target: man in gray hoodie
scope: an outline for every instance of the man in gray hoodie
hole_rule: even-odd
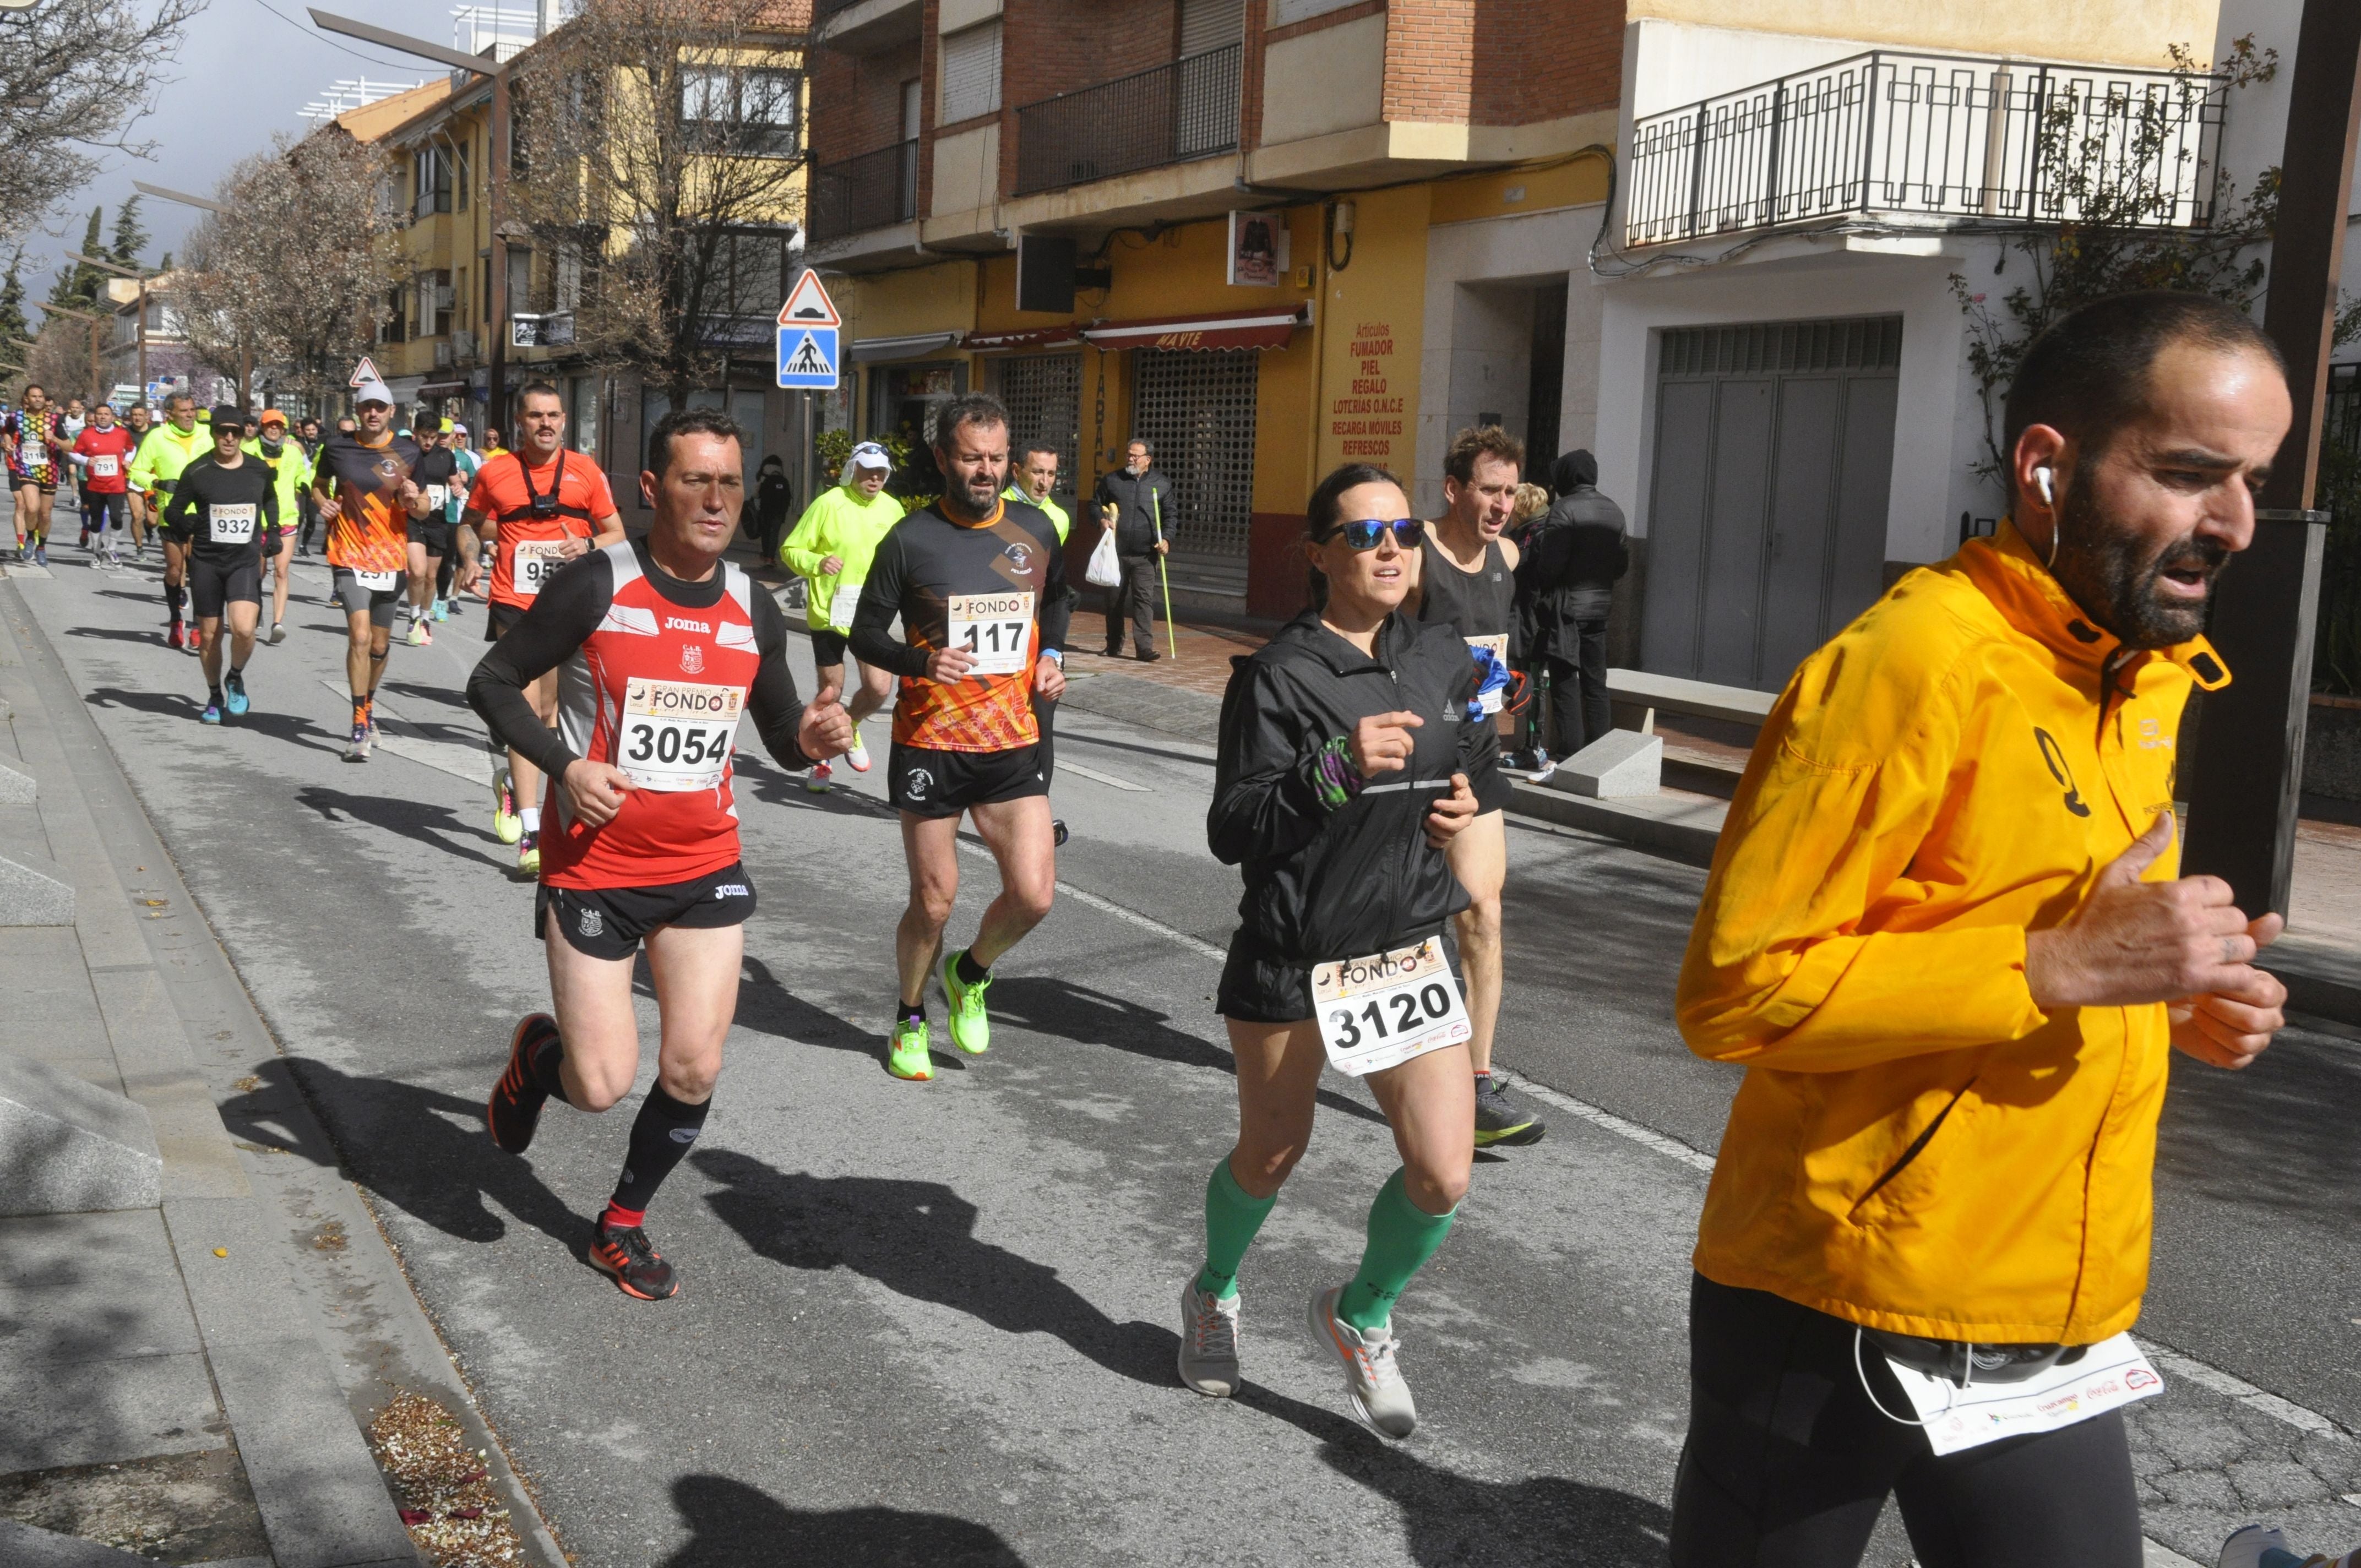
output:
[[[1550,476],[1554,503],[1527,538],[1516,573],[1516,600],[1530,677],[1537,683],[1545,670],[1551,680],[1550,722],[1555,737],[1545,753],[1539,712],[1534,715],[1531,751],[1536,769],[1545,768],[1550,755],[1567,757],[1604,735],[1612,725],[1606,686],[1605,633],[1615,585],[1628,571],[1627,521],[1619,506],[1597,489],[1598,460],[1586,449],[1558,456]]]

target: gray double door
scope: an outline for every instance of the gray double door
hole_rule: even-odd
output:
[[[1660,362],[1641,662],[1648,671],[1743,687],[1778,690],[1798,663],[1881,593],[1898,381],[1899,317],[1689,329],[1665,333]]]

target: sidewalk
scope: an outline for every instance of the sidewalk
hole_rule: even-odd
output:
[[[373,1456],[364,1425],[408,1388],[457,1416],[525,1550],[479,1561],[563,1563],[479,1419],[358,1191],[334,1172],[260,1142],[233,1139],[216,1107],[260,1086],[254,1074],[280,1053],[12,583],[0,584],[0,928],[13,1004],[0,1017],[0,1403],[14,1418],[0,1433],[0,1563],[85,1568],[147,1562],[260,1568],[345,1568],[455,1561],[420,1549]],[[304,1102],[291,1091],[263,1119],[295,1146],[325,1142]]]

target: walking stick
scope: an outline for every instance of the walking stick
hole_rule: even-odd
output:
[[[1157,559],[1163,597],[1168,635],[1168,646],[1172,657],[1177,661],[1177,634],[1174,625],[1165,554],[1159,550]],[[1160,500],[1151,488],[1152,518],[1159,544],[1164,543],[1160,522]]]

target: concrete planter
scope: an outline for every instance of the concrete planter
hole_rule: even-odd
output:
[[[2303,791],[2339,799],[2361,801],[2361,699],[2314,694],[2312,697],[2304,750]]]

